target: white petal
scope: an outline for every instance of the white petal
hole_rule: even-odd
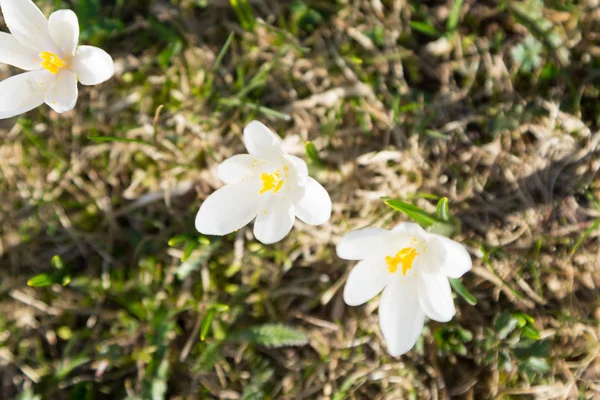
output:
[[[351,306],[357,306],[363,304],[377,295],[385,286],[388,282],[391,276],[386,267],[384,259],[378,258],[371,258],[360,262],[351,271],[347,279],[343,294],[345,303]]]
[[[305,185],[308,178],[308,170],[306,162],[300,158],[292,155],[284,155],[284,159],[289,162],[294,169],[296,173],[297,184],[301,186]]]
[[[228,184],[238,183],[251,174],[253,166],[257,164],[256,157],[246,154],[238,154],[227,159],[218,165],[217,172],[220,179],[224,182]]]
[[[285,154],[281,146],[281,139],[261,122],[257,121],[252,121],[244,128],[244,139],[245,145],[249,153],[256,156],[270,160],[276,159]]]
[[[448,277],[455,278],[459,278],[471,269],[472,265],[471,257],[465,247],[461,244],[446,237],[435,234],[431,234],[430,248],[431,247],[440,252],[438,259],[443,260],[440,268],[441,272],[445,273]]]
[[[400,233],[406,233],[420,235],[418,236],[423,237],[427,235],[427,233],[419,224],[410,222],[401,222],[392,229],[393,232]]]
[[[45,17],[36,5],[30,0],[0,0],[0,7],[6,23],[10,31],[21,44],[39,53],[44,51],[55,53],[60,53],[58,46],[56,46],[49,33],[48,22]]]
[[[447,277],[442,273],[431,273],[421,268],[418,273],[417,286],[417,292],[420,304],[427,317],[433,320],[441,322],[449,322],[455,314],[455,310],[450,285]]]
[[[0,119],[9,118],[26,112],[43,104],[46,92],[53,76],[45,70],[41,69],[24,73],[8,78],[0,83]]]
[[[336,248],[337,254],[340,258],[348,260],[361,260],[365,259],[381,248],[385,246],[386,242],[392,238],[390,231],[379,228],[365,228],[350,232],[344,236],[342,238]]]
[[[4,32],[0,32],[0,63],[11,65],[24,70],[33,70],[41,68],[41,60],[39,56],[39,53],[24,46],[12,35]]]
[[[49,32],[52,38],[59,48],[61,49],[64,56],[73,56],[75,53],[79,38],[79,25],[77,16],[72,10],[58,10],[50,15],[48,22]]]
[[[63,113],[72,110],[75,106],[78,96],[77,79],[74,73],[68,70],[61,70],[56,76],[55,80],[50,85],[45,96],[45,103],[58,113]]]
[[[260,201],[258,182],[254,180],[250,180],[245,182],[225,186],[212,194],[203,202],[196,217],[196,229],[201,233],[211,235],[225,235],[241,228],[249,223],[256,216]]]
[[[84,85],[95,85],[106,81],[112,77],[114,73],[114,62],[110,55],[103,50],[92,46],[79,46],[71,62],[71,69],[75,72],[80,83]]]
[[[379,309],[380,326],[384,337],[387,342],[389,350],[392,356],[398,356],[406,353],[411,350],[420,335],[424,325],[424,313],[419,304],[415,285],[406,284],[399,281],[394,281],[385,288],[380,302]]]
[[[296,211],[296,216],[305,223],[311,225],[319,225],[325,223],[330,219],[332,210],[332,203],[328,192],[315,180],[309,176],[306,182],[304,194],[295,204]]]
[[[294,207],[289,199],[283,199],[280,197],[269,194],[267,199],[259,208],[254,227],[254,234],[257,240],[265,244],[269,244],[277,242],[281,240],[289,233],[293,226],[294,220]]]

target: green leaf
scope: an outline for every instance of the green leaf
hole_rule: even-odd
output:
[[[523,329],[522,334],[527,338],[535,340],[539,340],[541,337],[539,330],[534,327],[530,325],[526,325]]]
[[[458,279],[452,278],[448,278],[451,285],[455,292],[461,296],[467,303],[473,306],[477,304],[477,300],[476,299],[464,286],[462,282]]]
[[[449,17],[447,21],[447,30],[449,31],[453,31],[457,28],[460,15],[460,10],[463,3],[463,0],[455,0],[452,6]]]
[[[64,263],[59,255],[55,255],[51,260],[51,263],[52,267],[58,271],[60,271],[64,269]]]
[[[217,311],[213,308],[209,308],[206,314],[201,323],[200,336],[200,340],[205,340],[206,336],[207,335],[212,322],[216,312]]]
[[[180,235],[177,235],[168,240],[168,244],[170,247],[174,247],[182,244],[188,241],[189,240],[189,236],[184,234]]]
[[[184,254],[182,256],[181,261],[183,262],[187,260],[195,249],[199,247],[199,243],[194,241],[189,241],[186,246],[184,250]]]
[[[534,372],[540,373],[542,374],[550,372],[550,367],[548,364],[547,360],[543,358],[531,357],[525,362],[524,366],[525,368]]]
[[[135,139],[125,138],[110,136],[92,136],[88,139],[101,143],[106,142],[114,142],[131,143],[135,143],[149,145],[151,146],[151,144],[140,139]]]
[[[443,196],[438,202],[436,208],[436,215],[439,220],[446,222],[450,221],[451,217],[449,209],[449,203],[447,198]]]
[[[27,284],[31,287],[44,287],[60,281],[59,277],[55,275],[46,273],[42,273],[35,276],[28,280]]]
[[[230,4],[235,11],[237,15],[241,25],[245,30],[250,31],[254,30],[255,23],[255,19],[253,15],[252,9],[249,4],[248,0],[230,0]]]
[[[71,277],[70,275],[66,275],[62,277],[61,282],[62,286],[67,286],[71,281]]]
[[[313,143],[309,141],[307,141],[305,145],[305,148],[306,154],[309,160],[313,163],[317,165],[323,164],[319,156],[318,151]]]
[[[434,28],[433,26],[423,22],[415,21],[411,21],[410,24],[411,28],[412,28],[417,31],[424,34],[435,37],[440,37],[441,33]]]
[[[199,357],[194,366],[194,370],[198,372],[205,372],[213,369],[218,360],[221,358],[221,342],[212,342],[207,345],[202,352]]]
[[[215,71],[219,68],[225,55],[227,52],[232,42],[235,35],[235,33],[231,32],[228,37],[225,43],[221,49],[213,65],[212,70]]]
[[[236,332],[230,335],[230,340],[237,341],[247,341],[256,345],[273,348],[288,346],[301,346],[306,344],[309,340],[308,336],[304,333],[294,328],[279,324],[265,324]]]
[[[404,213],[410,217],[415,221],[421,225],[422,227],[427,228],[438,222],[443,222],[416,206],[399,200],[385,200],[386,204],[393,209]]]
[[[587,229],[583,232],[583,233],[579,238],[571,251],[571,255],[573,255],[577,250],[590,235],[592,232],[600,227],[600,219],[598,219]]]
[[[499,339],[504,339],[512,332],[516,329],[518,323],[517,319],[512,316],[508,311],[503,311],[496,320],[495,325],[496,334]]]

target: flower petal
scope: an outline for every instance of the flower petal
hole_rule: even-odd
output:
[[[249,153],[256,156],[270,160],[276,159],[285,154],[281,145],[281,139],[267,127],[259,121],[252,121],[244,128],[244,139],[245,145]]]
[[[422,237],[427,235],[427,233],[419,224],[410,222],[401,222],[392,229],[393,232],[400,233],[406,233],[419,235]]]
[[[76,76],[72,71],[66,70],[62,70],[56,75],[56,79],[50,84],[45,96],[45,103],[58,113],[63,113],[72,110],[76,105],[78,94],[77,80]]]
[[[393,283],[385,287],[380,303],[379,310],[380,326],[384,337],[387,342],[389,350],[392,356],[398,356],[406,353],[411,350],[420,335],[424,325],[424,313],[419,304],[415,285],[411,285],[397,281],[393,281]]]
[[[114,62],[110,55],[103,50],[99,48],[91,46],[79,46],[71,62],[71,70],[75,72],[80,83],[84,85],[94,85],[102,83],[111,78],[114,74]]]
[[[380,258],[371,258],[366,260],[361,261],[353,268],[348,277],[345,285],[343,294],[345,303],[350,306],[358,306],[366,302],[376,296],[385,286],[389,281],[390,275],[386,268],[384,260]]]
[[[241,228],[249,223],[256,216],[260,201],[258,186],[257,180],[249,180],[244,182],[231,185],[227,185],[210,195],[202,204],[195,220],[196,229],[201,233],[209,235],[225,235]]]
[[[24,70],[33,70],[41,68],[41,60],[37,52],[24,46],[12,35],[4,32],[0,32],[0,63],[11,65]]]
[[[421,268],[418,273],[417,286],[417,292],[420,304],[427,317],[433,320],[441,322],[449,322],[455,314],[455,309],[450,286],[447,276],[442,273],[431,273]]]
[[[289,199],[283,199],[277,196],[271,195],[259,208],[254,227],[254,234],[257,240],[265,244],[269,244],[277,242],[281,240],[289,233],[293,226],[294,222],[294,207]]]
[[[254,172],[251,170],[256,163],[256,157],[246,154],[238,154],[227,159],[218,165],[217,172],[220,179],[227,184],[237,183]]]
[[[308,177],[306,182],[304,194],[295,204],[296,211],[296,216],[305,223],[309,225],[319,225],[326,222],[330,219],[332,210],[332,203],[329,194],[323,187],[323,186],[311,177]]]
[[[9,118],[24,113],[33,109],[44,103],[45,94],[51,81],[52,75],[45,70],[41,69],[24,73],[8,78],[0,83],[0,119]]]
[[[39,53],[43,51],[55,53],[59,53],[59,49],[50,36],[48,26],[48,22],[38,7],[30,0],[0,0],[0,7],[6,23],[10,31],[21,44]]]
[[[60,49],[61,49],[64,56],[73,56],[77,47],[79,36],[79,25],[77,16],[72,10],[58,10],[50,15],[48,22],[49,34]]]
[[[289,162],[294,169],[296,173],[296,184],[303,186],[305,185],[308,178],[308,168],[306,162],[300,158],[292,155],[284,155],[284,159]]]
[[[431,246],[440,252],[439,260],[443,260],[440,268],[441,272],[445,273],[448,277],[455,278],[459,278],[472,268],[472,260],[467,250],[462,244],[443,236],[435,234],[431,234]]]
[[[374,253],[378,249],[384,246],[388,240],[392,238],[390,231],[379,228],[365,228],[350,232],[344,236],[342,238],[336,248],[337,254],[340,258],[348,260],[361,260],[365,259]]]

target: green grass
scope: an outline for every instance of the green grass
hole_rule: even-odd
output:
[[[599,16],[583,2],[539,1],[293,1],[48,1],[34,1],[46,12],[69,6],[79,14],[83,42],[105,48],[117,60],[117,75],[103,86],[81,87],[76,111],[59,116],[44,106],[17,119],[0,121],[0,399],[229,399],[523,398],[594,398],[598,390],[600,216],[598,71],[600,60]],[[377,298],[361,308],[345,306],[341,294],[351,264],[335,257],[335,245],[346,231],[367,226],[389,227],[409,217],[386,206],[385,201],[441,226],[448,222],[474,258],[474,269],[455,286],[457,315],[448,325],[428,321],[416,348],[400,359],[389,356],[378,327]],[[200,236],[192,223],[201,202],[220,185],[214,167],[230,155],[245,151],[241,137],[243,127],[254,118],[263,121],[283,137],[291,152],[309,161],[310,173],[327,187],[335,204],[331,222],[318,228],[300,224],[281,242],[267,247],[255,241],[249,227],[222,238]],[[16,71],[0,66],[2,80]]]

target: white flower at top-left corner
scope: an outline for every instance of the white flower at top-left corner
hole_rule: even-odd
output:
[[[328,221],[331,215],[332,205],[329,194],[318,182],[309,176],[306,163],[300,158],[287,154],[282,148],[280,138],[262,123],[253,120],[244,130],[244,141],[249,154],[238,154],[226,160],[218,166],[218,176],[226,185],[209,196],[202,204],[195,221],[197,230],[201,233],[209,235],[225,235],[243,227],[256,218],[254,229],[255,238],[266,245],[282,240],[290,231],[297,216],[304,223],[311,225],[319,225]]]
[[[77,81],[84,85],[96,85],[109,79],[114,73],[113,59],[104,50],[90,46],[78,46],[79,36],[79,27],[77,15],[72,10],[61,10],[54,12],[48,20],[31,0],[0,0],[0,8],[5,21],[11,33],[0,32],[0,63],[8,64],[27,71],[0,82],[0,119],[9,118],[29,111],[45,102],[59,114],[73,109],[76,103],[78,94]]]

